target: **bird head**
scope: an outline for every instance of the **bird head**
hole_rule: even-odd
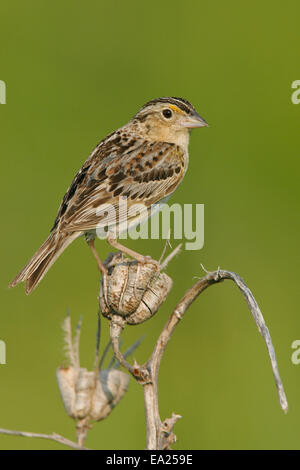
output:
[[[152,100],[146,103],[133,118],[140,126],[143,130],[151,139],[177,143],[180,144],[182,140],[188,140],[189,131],[194,128],[198,128],[208,126],[207,122],[200,116],[192,105],[186,99],[171,97],[165,97]]]

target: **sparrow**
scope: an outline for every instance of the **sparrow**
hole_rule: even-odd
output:
[[[53,226],[47,239],[10,284],[9,288],[25,281],[27,295],[32,292],[62,252],[77,238],[84,235],[101,271],[105,276],[106,270],[94,246],[94,241],[98,227],[108,231],[107,241],[113,246],[142,262],[147,258],[120,244],[116,239],[125,226],[126,230],[141,222],[141,216],[137,216],[131,209],[135,203],[143,204],[145,212],[142,218],[149,217],[153,208],[158,207],[175,191],[181,182],[188,168],[188,146],[191,129],[208,126],[207,122],[198,114],[190,102],[182,98],[170,97],[162,97],[147,102],[127,124],[110,134],[99,143],[75,176],[61,203]],[[117,217],[105,217],[99,208],[108,206],[115,209],[114,213]],[[120,198],[127,199],[126,211],[120,211]],[[111,235],[114,228],[116,236]]]

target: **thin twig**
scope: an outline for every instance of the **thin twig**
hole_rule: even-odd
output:
[[[134,351],[138,348],[144,337],[145,336],[142,336],[123,353],[122,354],[124,358],[125,359],[131,355],[132,355]],[[119,367],[120,365],[119,361],[115,361],[115,362],[112,366],[111,364],[111,368],[115,369]]]
[[[64,333],[64,336],[65,350],[67,358],[70,363],[71,366],[75,367],[75,359],[73,347],[72,336],[71,325],[71,321],[70,312],[67,312],[67,315],[64,320],[62,328]]]
[[[265,342],[271,362],[272,369],[281,407],[285,413],[288,411],[288,405],[282,382],[279,373],[275,353],[270,334],[258,305],[252,293],[240,276],[235,273],[218,268],[215,272],[207,272],[207,275],[197,281],[193,287],[188,290],[178,304],[169,318],[158,339],[151,356],[147,363],[141,366],[136,363],[132,366],[127,362],[121,353],[119,347],[119,337],[124,326],[119,324],[117,315],[111,322],[111,336],[113,348],[117,359],[144,387],[144,394],[146,418],[147,438],[147,450],[162,449],[168,449],[177,438],[172,432],[173,427],[180,416],[174,414],[162,423],[160,419],[158,400],[158,375],[161,360],[166,347],[176,327],[186,312],[189,307],[202,292],[208,287],[227,279],[234,281],[243,294],[257,327]],[[178,247],[169,256],[173,256]],[[163,264],[166,264],[168,257]]]
[[[148,383],[150,379],[149,378],[149,371],[142,366],[138,365],[134,359],[134,364],[133,366],[127,362],[123,354],[121,353],[119,344],[120,336],[125,324],[124,320],[119,317],[118,315],[114,315],[110,322],[110,335],[115,356],[116,360],[125,368],[126,368],[139,383],[144,384]]]
[[[76,330],[74,339],[73,344],[73,348],[75,360],[75,366],[78,370],[80,367],[79,348],[80,338],[81,329],[82,323],[82,318],[80,317],[77,325],[76,326]]]
[[[108,352],[110,347],[111,347],[112,343],[112,342],[110,339],[104,350],[101,357],[99,364],[99,370],[101,370],[103,366],[104,361]],[[109,363],[108,367],[106,368],[110,369],[112,365],[115,360],[114,356]]]
[[[169,245],[172,250],[172,248],[170,242],[171,229],[169,227],[168,234],[164,247],[163,246],[163,250],[162,253],[159,259],[159,264],[161,264],[165,254],[167,248]]]
[[[36,433],[20,431],[11,430],[0,428],[0,434],[19,436],[23,437],[38,438],[50,440],[55,441],[59,443],[67,446],[74,449],[79,450],[91,450],[76,443],[56,433],[48,434]]]
[[[182,243],[180,243],[165,259],[160,265],[161,269],[162,270],[166,268],[168,264],[172,259],[174,257],[180,252],[182,245]]]
[[[160,335],[148,365],[151,365],[152,370],[157,378],[160,361],[167,343],[169,340],[175,328],[184,315],[186,311],[193,301],[209,286],[220,282],[226,279],[233,280],[243,294],[257,327],[265,342],[271,362],[271,365],[278,393],[280,404],[286,414],[288,410],[288,405],[282,382],[279,373],[274,347],[269,332],[262,314],[256,301],[252,293],[240,276],[233,272],[217,269],[219,270],[209,273],[201,279],[190,289],[186,293],[176,307]]]
[[[100,345],[101,327],[101,319],[100,310],[98,310],[97,317],[97,324],[96,343],[95,354],[94,365],[94,369],[95,371],[98,367],[99,355]]]

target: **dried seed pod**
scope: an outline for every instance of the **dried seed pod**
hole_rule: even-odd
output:
[[[90,414],[91,419],[98,421],[107,417],[118,402],[119,402],[126,392],[129,384],[129,376],[125,373],[119,370],[113,369],[100,371],[99,377],[96,386],[93,403]]]
[[[122,316],[128,324],[132,325],[142,323],[154,315],[158,310],[163,301],[165,300],[172,287],[172,279],[164,273],[160,273],[158,266],[150,261],[142,264],[124,257],[123,253],[116,253],[110,255],[104,263],[108,269],[108,273],[106,279],[101,279],[99,297],[100,307],[104,316],[110,319],[115,314]]]
[[[67,414],[72,418],[77,420],[77,432],[78,438],[82,444],[84,439],[89,428],[89,420],[99,421],[107,417],[111,412],[115,405],[119,402],[126,392],[129,384],[129,376],[125,373],[117,369],[115,365],[110,366],[110,368],[102,370],[97,364],[98,360],[99,346],[100,323],[98,321],[97,342],[95,362],[95,367],[93,371],[89,371],[85,368],[80,367],[79,352],[79,342],[80,338],[81,322],[77,325],[75,337],[72,338],[70,315],[65,318],[63,326],[66,355],[66,359],[70,365],[66,367],[60,366],[57,370],[57,380],[62,400]],[[99,363],[102,365],[107,348]]]
[[[67,367],[62,367],[62,366],[57,369],[56,374],[59,389],[62,400],[66,411],[69,416],[73,418],[77,418],[74,413],[75,407],[75,401],[76,397],[75,386],[78,374],[75,368],[71,366]]]
[[[125,373],[119,370],[113,369],[101,370],[100,373],[95,371],[89,371],[84,368],[77,369],[72,366],[65,368],[60,366],[57,370],[57,380],[62,400],[67,414],[72,418],[81,420],[87,418],[95,421],[99,421],[107,417],[115,406],[124,395],[127,390],[129,382],[129,376]]]

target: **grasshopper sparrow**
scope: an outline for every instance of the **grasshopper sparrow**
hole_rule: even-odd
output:
[[[63,199],[49,237],[11,283],[10,288],[21,282],[26,282],[26,293],[29,294],[37,285],[55,261],[74,239],[84,234],[103,274],[106,268],[102,264],[94,247],[95,229],[101,226],[102,216],[97,209],[104,204],[111,204],[118,212],[119,198],[127,198],[127,210],[121,213],[120,209],[116,219],[103,221],[103,227],[119,229],[117,233],[122,232],[121,227],[128,220],[128,228],[141,221],[130,214],[130,207],[137,203],[142,203],[146,208],[147,216],[149,216],[152,208],[160,202],[166,200],[176,189],[182,180],[187,169],[189,135],[192,128],[207,126],[206,121],[200,116],[189,102],[181,98],[164,97],[152,100],[145,104],[129,122],[102,140],[91,154],[77,174]],[[119,244],[116,239],[110,236],[108,241],[113,246],[143,262],[144,257]]]

